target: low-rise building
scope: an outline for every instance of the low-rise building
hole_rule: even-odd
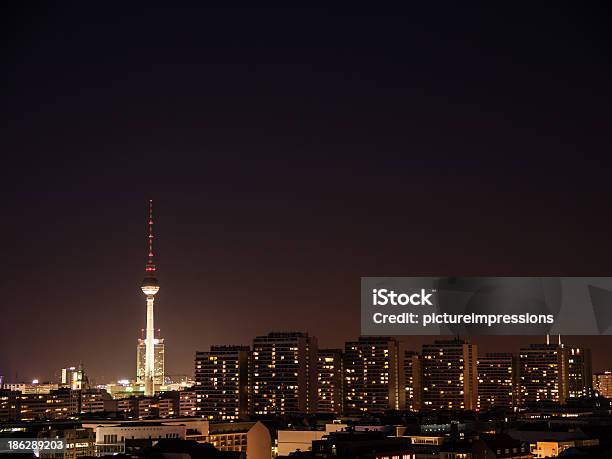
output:
[[[439,436],[417,435],[407,435],[402,438],[409,438],[411,445],[425,445],[440,446],[447,440],[447,436]]]
[[[19,420],[20,408],[19,402],[20,392],[6,389],[0,389],[0,422],[16,421]]]
[[[93,388],[89,389],[83,389],[81,392],[81,402],[80,413],[89,413],[102,412],[106,411],[108,401],[112,400],[111,396],[104,389]]]
[[[50,419],[65,419],[79,412],[79,408],[80,398],[78,392],[67,389],[52,390],[48,393],[23,393],[18,396],[19,412],[19,419],[27,421]]]
[[[18,391],[24,394],[49,394],[53,390],[57,390],[59,387],[59,385],[55,383],[42,383],[35,382],[31,383],[16,383],[4,384],[2,388],[14,391]]]
[[[183,417],[196,416],[196,403],[197,399],[195,390],[183,390],[179,392],[179,416]]]
[[[359,432],[352,431],[348,432],[331,432],[323,438],[312,443],[312,452],[315,457],[346,459],[360,457],[376,459],[416,459],[416,456],[408,439],[395,437],[388,437],[382,432]]]
[[[257,422],[213,423],[209,425],[209,432],[207,441],[220,451],[240,452],[245,453],[247,459],[271,459],[272,455],[272,442],[270,433],[267,427],[263,423]]]
[[[277,446],[277,452],[279,456],[287,456],[296,452],[312,451],[312,441],[321,440],[327,433],[322,430],[310,429],[312,430],[279,430],[277,433],[278,437]]]
[[[332,423],[327,423],[324,428],[299,429],[299,428],[280,430],[277,433],[277,455],[284,456],[294,453],[298,451],[303,452],[312,450],[312,442],[323,439],[326,435],[344,430],[347,426],[346,424]]]
[[[129,398],[124,398],[116,400],[117,404],[117,411],[122,413],[131,414],[135,414],[137,411],[138,403],[136,397],[131,397]]]
[[[595,439],[577,439],[575,440],[554,440],[538,441],[532,451],[534,458],[548,458],[557,457],[566,450],[573,448],[591,447],[599,445],[599,440]]]
[[[565,450],[572,447],[593,446],[598,445],[599,441],[594,438],[590,438],[585,432],[578,428],[566,428],[559,426],[553,430],[548,427],[536,426],[540,428],[528,429],[530,428],[512,429],[505,430],[507,434],[516,439],[530,445],[530,450],[533,454],[535,458],[555,457]],[[556,451],[553,457],[550,455]]]
[[[108,455],[125,453],[125,444],[127,439],[151,439],[155,440],[164,439],[186,439],[188,429],[204,431],[208,432],[208,424],[206,421],[190,419],[165,420],[159,419],[153,419],[144,421],[98,421],[84,422],[83,427],[92,429],[95,433],[95,437],[96,455]]]
[[[65,445],[64,449],[60,451],[41,451],[38,456],[43,459],[73,459],[84,456],[94,456],[96,451],[95,448],[95,435],[92,429],[88,428],[71,428],[67,429],[60,429],[44,430],[39,433],[38,439],[62,439]]]
[[[161,439],[179,439],[195,441],[199,443],[210,443],[221,452],[237,452],[244,453],[247,459],[272,459],[272,442],[270,433],[267,427],[261,422],[242,422],[209,424],[209,421],[201,418],[178,418],[176,419],[152,419],[133,421],[115,421],[103,420],[86,422],[82,426],[91,428],[95,433],[97,455],[110,454],[128,453],[126,447],[131,448],[131,453],[136,453],[140,449]],[[141,442],[138,440],[154,440],[151,442],[145,441]]]
[[[160,418],[164,418],[173,417],[178,415],[178,399],[163,397],[159,399],[157,404],[158,414]]]
[[[141,418],[151,416],[156,416],[159,414],[157,410],[158,406],[158,400],[154,397],[138,397],[136,407],[136,415]]]
[[[482,458],[495,459],[531,459],[534,457],[529,450],[529,445],[513,438],[505,434],[480,434],[476,437],[457,440],[452,440],[445,442],[441,447],[439,459],[478,459]]]

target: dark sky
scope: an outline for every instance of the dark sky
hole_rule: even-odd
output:
[[[155,319],[167,341],[167,373],[192,373],[193,353],[215,343],[249,343],[253,336],[273,330],[305,330],[319,337],[320,346],[339,346],[358,335],[359,277],[366,275],[612,275],[611,150],[610,11],[593,5],[573,8],[539,6],[477,9],[438,4],[432,9],[281,9],[195,9],[65,2],[2,12],[2,121],[0,179],[0,373],[11,379],[50,378],[61,366],[82,361],[96,381],[135,375],[135,341],[144,325],[145,305],[139,286],[144,269],[146,199],[156,199],[159,292]],[[612,367],[611,338],[572,339],[594,347],[595,368]],[[525,339],[481,339],[487,349],[510,349]]]

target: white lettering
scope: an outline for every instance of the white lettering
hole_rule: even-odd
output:
[[[426,293],[424,288],[418,293],[409,294],[405,293],[399,294],[392,290],[382,289],[372,289],[372,299],[373,305],[377,305],[384,306],[389,304],[396,306],[414,305],[433,306],[431,299],[433,293]]]

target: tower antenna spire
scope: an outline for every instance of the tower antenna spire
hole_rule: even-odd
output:
[[[145,269],[146,273],[152,273],[156,271],[156,267],[154,263],[154,253],[153,249],[154,237],[154,231],[153,208],[153,200],[149,198],[149,207],[148,230],[148,260]]]

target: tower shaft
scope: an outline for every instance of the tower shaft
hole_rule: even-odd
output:
[[[145,372],[144,379],[145,385],[144,396],[153,396],[155,392],[155,387],[154,383],[155,377],[155,363],[154,340],[154,296],[150,295],[146,297],[147,307],[147,322],[145,342]]]

